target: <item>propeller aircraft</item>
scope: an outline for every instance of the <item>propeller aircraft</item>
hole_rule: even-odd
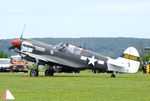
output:
[[[84,48],[79,47],[68,43],[64,44],[60,43],[61,44],[52,45],[48,44],[35,40],[22,38],[23,33],[20,38],[21,39],[18,39],[12,40],[12,46],[8,49],[13,50],[21,55],[22,57],[23,58],[29,61],[34,62],[37,64],[35,69],[33,69],[30,71],[30,75],[31,77],[35,77],[39,76],[39,65],[48,65],[48,67],[45,71],[45,76],[53,76],[55,72],[55,69],[61,67],[61,70],[68,71],[74,71],[79,72],[79,70],[91,69],[92,70],[97,70],[105,72],[112,72],[111,77],[115,77],[116,72],[129,73],[136,73],[138,70],[140,65],[139,58],[140,57],[138,51],[133,47],[129,47],[123,52],[121,56],[115,59],[108,57],[102,55],[91,51]]]

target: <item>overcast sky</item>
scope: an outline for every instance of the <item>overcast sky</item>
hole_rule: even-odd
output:
[[[150,38],[150,0],[0,0],[0,39],[14,38],[18,38],[22,32],[23,26],[26,22],[26,27],[24,33],[24,38],[43,37],[99,37],[129,37],[146,38]]]

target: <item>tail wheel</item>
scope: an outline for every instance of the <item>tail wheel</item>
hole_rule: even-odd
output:
[[[54,70],[52,69],[46,69],[45,72],[45,76],[53,76],[54,74]]]
[[[34,69],[30,71],[30,75],[31,77],[35,77],[39,76],[39,71],[36,69]]]
[[[77,69],[73,72],[77,73],[80,73],[80,70]]]
[[[111,78],[115,78],[117,76],[115,74],[111,74]]]

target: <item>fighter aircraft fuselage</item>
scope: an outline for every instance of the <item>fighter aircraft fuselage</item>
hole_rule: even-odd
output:
[[[62,43],[55,45],[51,45],[39,42],[39,41],[32,40],[28,39],[24,39],[22,43],[21,50],[24,52],[28,52],[32,54],[36,54],[38,55],[45,56],[53,58],[53,59],[58,62],[54,62],[56,63],[50,62],[48,61],[47,63],[51,65],[66,66],[73,67],[81,69],[93,69],[106,70],[107,68],[107,62],[108,58],[100,55],[96,53],[80,47],[79,46],[75,46],[67,43],[68,44],[60,44]],[[27,56],[24,57],[24,58],[30,61],[31,61],[35,62],[36,60],[37,59]],[[45,61],[44,63],[46,63]],[[33,44],[30,44],[31,43]],[[42,61],[41,62],[42,64]],[[62,64],[63,63],[65,64]]]

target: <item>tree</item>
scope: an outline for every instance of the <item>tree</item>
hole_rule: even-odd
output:
[[[145,54],[144,56],[143,54],[142,61],[146,61],[146,62],[150,61],[150,54]]]
[[[0,52],[0,58],[8,58],[8,56],[5,52],[1,51]]]

